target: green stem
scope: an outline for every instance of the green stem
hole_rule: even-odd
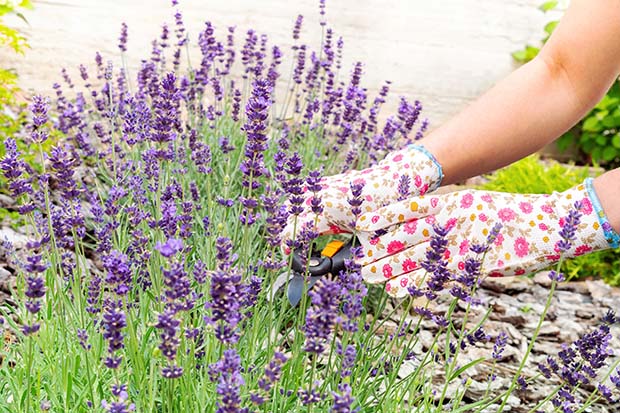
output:
[[[511,384],[499,408],[498,413],[502,412],[505,406],[512,391],[515,387],[517,381],[519,377],[531,352],[535,342],[539,334],[547,312],[550,307],[554,292],[556,287],[557,281],[553,280],[550,289],[547,299],[546,304],[540,317],[537,326],[531,339],[525,354],[516,372],[513,377]]]
[[[33,338],[28,336],[28,343],[27,364],[27,368],[26,372],[27,376],[27,389],[26,404],[26,408],[25,412],[28,413],[30,412],[31,390],[32,371],[33,357]]]

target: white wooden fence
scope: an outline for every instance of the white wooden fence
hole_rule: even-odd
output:
[[[329,25],[345,40],[345,68],[350,69],[352,62],[359,60],[365,63],[364,83],[373,95],[386,79],[393,81],[392,89],[395,93],[422,100],[431,125],[436,126],[515,68],[509,53],[541,37],[545,16],[536,7],[541,0],[326,0]],[[124,20],[129,26],[129,67],[136,69],[140,59],[148,55],[151,39],[157,36],[164,21],[172,22],[173,11],[169,0],[35,0],[35,10],[26,14],[29,26],[14,20],[9,22],[25,29],[32,47],[23,57],[15,56],[5,50],[0,50],[0,61],[3,67],[13,67],[19,72],[21,85],[25,90],[52,94],[51,84],[59,78],[60,68],[65,67],[77,78],[77,67],[81,62],[92,66],[94,51],[99,51],[108,59],[119,62],[120,58],[117,47],[120,25]],[[318,0],[179,0],[180,5],[194,41],[205,20],[210,20],[223,38],[226,26],[237,25],[237,42],[241,42],[245,30],[252,28],[269,35],[271,42],[286,47],[291,43],[290,31],[298,12],[306,16],[303,35],[309,43],[317,44],[321,40],[318,19]],[[396,107],[394,101],[387,109]]]

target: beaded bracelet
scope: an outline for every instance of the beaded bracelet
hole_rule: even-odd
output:
[[[429,189],[430,192],[440,187],[444,177],[443,171],[442,167],[437,160],[434,155],[423,146],[419,144],[411,144],[407,146],[411,149],[417,150],[425,155],[433,162],[436,167],[438,171],[439,178],[435,186]]]
[[[604,232],[604,234],[611,248],[618,248],[620,245],[620,236],[612,227],[604,211],[592,184],[593,180],[592,178],[587,178],[585,182],[587,192],[592,203],[592,205],[597,216],[600,224]]]

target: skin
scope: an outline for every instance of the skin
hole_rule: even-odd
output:
[[[445,176],[443,184],[449,184],[503,167],[540,149],[557,138],[574,125],[601,99],[620,74],[620,0],[573,0],[556,29],[537,57],[508,76],[452,119],[427,136],[422,143],[437,159],[443,168]],[[620,232],[620,168],[608,172],[595,179],[594,188],[614,229]]]

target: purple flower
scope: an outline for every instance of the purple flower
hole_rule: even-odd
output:
[[[231,255],[232,245],[229,239],[220,236],[216,243],[218,265],[218,269],[214,271],[211,280],[210,294],[211,298],[204,306],[211,311],[210,316],[204,319],[207,323],[215,326],[215,335],[217,339],[226,344],[232,344],[237,342],[239,335],[236,327],[241,320],[241,310],[243,290],[241,282],[241,276],[236,269],[232,267],[232,262],[236,259],[236,255]]]
[[[270,107],[272,102],[270,97],[271,87],[266,80],[257,79],[253,84],[252,96],[249,99],[246,105],[246,114],[247,120],[244,126],[244,130],[247,135],[247,141],[244,152],[245,158],[240,165],[240,169],[244,176],[242,185],[253,190],[261,187],[260,182],[256,179],[265,174],[264,153],[267,149],[267,121]]]
[[[520,391],[524,391],[527,390],[528,385],[526,379],[521,375],[520,375],[517,380],[517,384],[518,383],[520,387],[519,388]]]
[[[100,312],[100,307],[99,309],[101,294],[101,278],[97,274],[93,273],[89,282],[87,293],[87,300],[88,306],[86,309],[87,312],[93,314]]]
[[[434,292],[443,290],[445,283],[450,279],[450,274],[447,268],[447,263],[443,256],[448,244],[447,235],[451,228],[447,226],[442,228],[436,224],[433,228],[435,233],[431,237],[430,247],[427,251],[425,257],[421,265],[426,271],[430,273],[430,279],[427,280],[427,284],[430,290]]]
[[[220,399],[216,402],[216,413],[242,413],[240,387],[245,384],[241,374],[241,359],[235,350],[230,349],[223,352],[223,358],[209,367],[209,376],[212,382],[217,382],[216,391]]]
[[[75,168],[79,163],[79,156],[70,145],[63,146],[57,145],[50,151],[49,159],[53,172],[53,176],[59,188],[63,190],[63,196],[67,199],[73,199],[78,197],[81,192],[78,188],[77,184],[73,178]]]
[[[194,265],[193,271],[193,275],[195,280],[198,284],[203,284],[206,282],[207,278],[207,270],[206,266],[203,261],[199,260],[197,260]]]
[[[321,202],[321,198],[319,194],[322,188],[320,183],[321,175],[321,170],[313,170],[308,173],[308,177],[306,179],[307,187],[309,191],[314,192],[310,202],[312,212],[319,215],[323,212],[323,207]]]
[[[168,258],[175,255],[183,249],[183,244],[182,240],[174,238],[169,238],[165,243],[157,242],[154,249],[160,252],[164,257]]]
[[[174,73],[168,73],[161,82],[159,91],[153,102],[154,114],[153,131],[150,137],[151,140],[160,144],[166,144],[175,140],[177,135],[177,131],[181,129],[181,125],[179,105],[181,97],[180,91],[176,85],[176,78]]]
[[[31,138],[34,143],[40,144],[47,140],[49,133],[41,128],[47,123],[48,119],[49,104],[46,99],[39,95],[35,95],[29,108],[32,113],[32,127]]]
[[[364,186],[363,182],[357,183],[350,183],[351,197],[346,200],[352,208],[351,210],[356,220],[362,212],[361,207],[363,202],[362,193]],[[351,224],[354,228],[355,224],[355,220]]]
[[[297,57],[296,65],[294,69],[293,76],[294,81],[297,85],[301,85],[302,81],[301,77],[303,73],[305,67],[306,55],[306,45],[301,45],[298,52]]]
[[[592,380],[598,376],[597,371],[606,365],[607,361],[614,353],[609,346],[611,338],[610,330],[608,324],[603,324],[593,331],[585,334],[571,345],[563,344],[563,349],[558,353],[559,363],[551,357],[547,358],[548,367],[539,363],[539,370],[549,379],[554,372],[562,381],[563,386],[552,401],[555,406],[566,406],[570,408],[575,407],[579,403],[573,393],[577,388],[590,384]],[[605,388],[599,388],[599,392],[605,391]]]
[[[162,370],[162,377],[169,379],[173,379],[181,377],[183,374],[183,368],[179,366],[175,365],[166,365]]]
[[[126,23],[123,22],[121,25],[121,31],[119,39],[119,44],[118,46],[122,53],[127,51],[127,46],[126,48],[128,34],[127,31],[128,28]]]
[[[354,409],[351,407],[354,401],[354,399],[351,394],[352,390],[349,384],[343,383],[338,386],[338,392],[332,392],[334,399],[330,412],[337,413],[348,413],[357,412],[360,408]]]
[[[116,369],[120,365],[121,357],[115,355],[116,351],[121,349],[125,346],[123,342],[124,338],[122,331],[127,325],[125,314],[123,310],[121,301],[114,301],[114,300],[107,303],[103,315],[102,322],[104,329],[103,337],[108,343],[108,356],[104,362],[107,368]]]
[[[613,384],[620,390],[620,368],[616,369],[616,375],[611,375],[610,379]]]
[[[352,373],[352,369],[354,366],[357,357],[357,353],[356,349],[354,345],[348,345],[343,351],[342,345],[338,342],[337,352],[341,357],[340,375],[342,378],[350,376]]]
[[[486,242],[487,248],[494,243],[499,235],[502,228],[502,224],[500,223],[496,223],[489,233],[487,237]]]
[[[556,270],[551,270],[548,275],[548,278],[553,281],[558,282],[563,282],[565,279],[565,277],[563,273],[555,271]]]
[[[298,15],[295,22],[293,30],[293,39],[298,41],[300,33],[303,21],[303,17],[302,15]]]
[[[163,270],[163,274],[164,284],[166,288],[164,294],[167,299],[167,307],[172,307],[178,310],[184,309],[184,305],[181,301],[186,298],[190,293],[190,280],[182,264],[177,262],[171,264],[170,268]]]
[[[464,271],[457,276],[456,280],[466,288],[471,289],[476,283],[480,275],[481,261],[470,257],[464,260]]]
[[[602,322],[607,325],[611,325],[615,324],[619,321],[614,311],[609,309],[602,319]]]
[[[105,280],[107,284],[108,284],[114,288],[114,292],[119,295],[126,295],[131,287],[132,273],[127,255],[115,250],[103,258],[103,265],[107,273]]]
[[[550,369],[545,365],[541,363],[538,363],[537,366],[539,370],[543,375],[545,377],[548,379],[550,379],[552,375],[552,373]]]
[[[398,200],[401,201],[407,199],[410,195],[410,189],[411,177],[406,174],[402,174],[399,179],[398,190]]]
[[[180,321],[174,318],[176,311],[169,309],[158,315],[158,322],[154,327],[161,330],[160,337],[161,341],[158,347],[169,362],[173,362],[175,360],[180,342],[180,338],[177,336],[180,329]]]
[[[577,201],[574,205],[574,209],[571,209],[566,217],[565,217],[563,226],[559,233],[561,240],[557,242],[556,246],[559,252],[562,253],[568,251],[572,248],[575,237],[576,230],[579,225],[582,214],[581,211],[581,202]]]
[[[24,265],[24,270],[30,273],[39,273],[43,272],[47,269],[47,265],[41,263],[42,256],[39,254],[29,255],[26,259],[28,263]]]
[[[5,156],[0,161],[0,169],[5,177],[9,182],[9,189],[13,197],[17,198],[25,193],[32,193],[31,179],[20,179],[26,172],[29,168],[25,162],[20,157],[16,142],[14,139],[9,138],[4,141],[5,149]]]
[[[350,252],[351,258],[345,260],[345,266],[346,270],[341,272],[337,278],[341,286],[342,295],[341,299],[342,303],[341,310],[342,318],[340,322],[342,329],[349,332],[355,332],[358,330],[359,318],[364,311],[363,300],[367,293],[367,288],[361,275],[361,265],[359,261],[363,256],[363,249],[359,247],[351,247]]]
[[[323,400],[323,396],[320,392],[318,388],[320,382],[314,382],[308,390],[303,389],[299,389],[297,393],[298,396],[301,400],[302,405],[307,406],[317,403]]]
[[[44,297],[46,291],[44,282],[43,278],[34,277],[30,275],[26,280],[27,287],[26,290],[25,295],[31,299],[40,298]]]
[[[613,399],[612,393],[610,388],[602,384],[597,385],[597,389],[600,393],[608,402],[613,404],[617,402]]]
[[[306,339],[305,351],[319,355],[324,351],[325,347],[334,327],[339,321],[339,311],[341,288],[340,283],[322,278],[309,293],[311,300],[311,305],[306,314],[306,324],[304,328]]]
[[[111,413],[127,413],[131,412],[135,410],[135,404],[129,402],[128,400],[129,396],[127,392],[127,385],[112,385],[112,394],[116,397],[117,401],[111,402],[104,400],[101,401],[101,406],[106,412]]]
[[[30,325],[25,325],[21,326],[21,330],[22,332],[25,336],[29,336],[38,332],[40,328],[40,324],[38,323],[34,323]]]
[[[501,360],[503,352],[507,343],[508,336],[507,335],[504,331],[501,331],[497,336],[495,342],[492,355],[493,359],[497,360]]]
[[[300,215],[303,211],[303,205],[304,199],[303,195],[304,191],[303,186],[303,180],[300,176],[301,171],[303,168],[303,162],[298,152],[294,152],[285,163],[285,171],[290,178],[284,185],[284,189],[289,195],[289,200],[290,204],[289,211],[290,215]]]
[[[88,343],[89,338],[87,330],[83,329],[78,329],[77,332],[77,337],[80,345],[83,349],[87,351],[91,349],[92,345]]]
[[[265,368],[263,377],[258,380],[258,386],[265,395],[263,396],[256,392],[254,393],[254,403],[258,405],[263,404],[268,394],[276,383],[280,380],[283,364],[286,363],[287,359],[285,355],[276,351],[272,359]]]
[[[321,18],[320,25],[322,26],[326,26],[325,13],[326,4],[325,6],[325,0],[320,0],[319,3],[319,10]]]

